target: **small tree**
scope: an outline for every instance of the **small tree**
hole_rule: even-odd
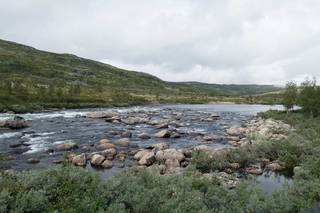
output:
[[[311,115],[311,117],[317,116],[320,110],[318,105],[316,104],[320,101],[318,101],[319,98],[317,92],[316,80],[315,78],[312,80],[306,79],[301,85],[301,93],[300,91],[298,102],[300,106],[301,106],[303,110]]]
[[[296,83],[292,82],[287,82],[284,94],[283,95],[283,101],[282,99],[283,104],[288,112],[293,109],[293,108],[296,103],[297,99],[297,94],[298,92]]]

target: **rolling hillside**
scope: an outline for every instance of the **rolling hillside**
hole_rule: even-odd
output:
[[[17,111],[23,111],[31,109],[39,109],[51,107],[80,107],[99,106],[120,105],[139,104],[151,102],[173,102],[194,103],[210,101],[209,99],[219,96],[230,96],[249,95],[268,92],[278,90],[279,88],[267,85],[227,85],[207,84],[195,82],[185,82],[179,83],[163,81],[156,77],[145,73],[125,70],[106,64],[91,60],[86,59],[69,54],[57,54],[38,50],[31,47],[3,40],[0,40],[0,110],[9,109]]]

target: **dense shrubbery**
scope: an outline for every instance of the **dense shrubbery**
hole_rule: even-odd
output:
[[[284,93],[282,102],[287,109],[288,110],[293,109],[294,105],[299,105],[305,113],[307,113],[312,116],[310,117],[315,117],[320,115],[320,87],[316,85],[316,80],[315,78],[312,80],[306,79],[301,85],[300,92],[298,92],[298,90],[297,85],[293,82],[288,82]]]
[[[40,172],[26,172],[13,175],[0,175],[0,212],[52,212],[56,210],[60,212],[156,212],[279,212],[299,212],[310,207],[319,194],[319,178],[318,167],[315,174],[304,172],[299,175],[311,177],[312,181],[305,179],[297,179],[293,186],[288,186],[283,190],[268,196],[250,185],[243,184],[233,190],[229,190],[203,177],[188,175],[173,175],[159,176],[145,169],[131,170],[117,175],[107,180],[102,180],[91,173],[80,168],[66,167],[58,167]],[[319,160],[315,163],[307,164],[313,168],[319,165]]]

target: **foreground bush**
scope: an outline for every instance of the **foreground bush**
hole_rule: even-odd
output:
[[[201,176],[177,175],[169,175],[163,176],[155,175],[149,171],[141,169],[124,172],[106,180],[102,180],[85,169],[62,166],[39,172],[25,172],[12,175],[4,174],[0,175],[0,212],[300,212],[313,204],[318,192],[320,182],[299,181],[293,187],[289,187],[270,196],[266,195],[253,187],[244,184],[231,191]]]

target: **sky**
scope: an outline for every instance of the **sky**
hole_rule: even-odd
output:
[[[316,76],[320,81],[320,0],[314,0],[89,0],[0,0],[0,38],[25,44],[43,50],[61,53],[70,53],[83,57],[96,60],[126,69],[146,72],[168,81],[196,81],[210,83],[239,84],[265,84],[284,85],[289,79],[299,83],[308,76]]]

